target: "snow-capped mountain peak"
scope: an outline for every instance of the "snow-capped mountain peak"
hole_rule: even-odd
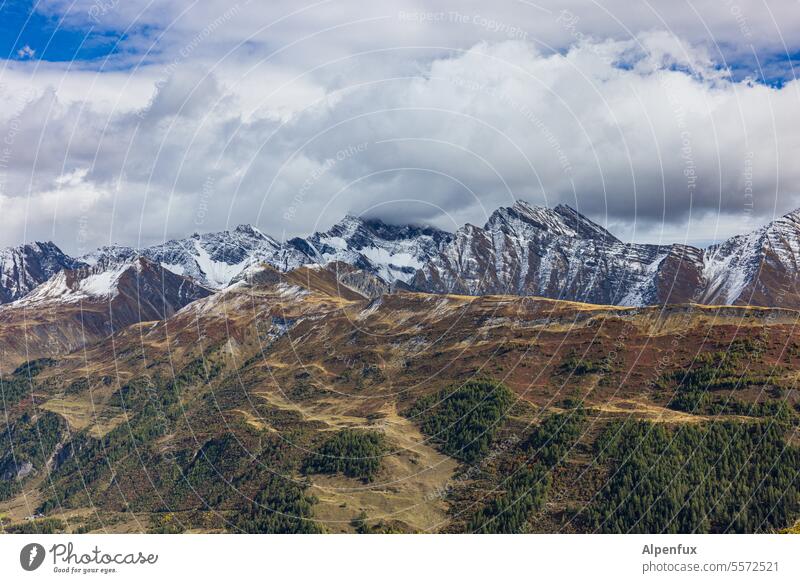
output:
[[[501,207],[494,211],[487,222],[484,228],[490,229],[495,225],[502,225],[512,229],[518,229],[522,225],[527,230],[532,228],[556,236],[577,237],[577,232],[567,224],[555,209],[531,205],[524,201],[518,200],[510,207]]]
[[[56,273],[64,269],[74,268],[83,265],[80,261],[67,256],[53,242],[34,242],[0,250],[0,304],[10,302],[23,297],[40,284],[46,281]]]
[[[553,209],[562,219],[565,225],[576,233],[576,236],[586,239],[594,239],[617,243],[621,242],[617,238],[604,228],[591,220],[568,205],[559,204]]]
[[[475,295],[490,294],[534,295],[595,303],[616,304],[648,302],[657,297],[659,264],[670,252],[670,247],[625,244],[598,225],[568,206],[560,205],[553,209],[534,206],[520,200],[512,206],[496,209],[482,229],[469,224],[458,231],[453,241],[417,273],[413,284],[426,291],[445,291]]]
[[[377,219],[367,219],[348,215],[325,232],[316,233],[295,247],[306,251],[310,262],[324,264],[338,260],[379,276],[389,284],[397,280],[409,282],[418,270],[437,253],[453,237],[449,233],[427,226],[403,225],[391,225]]]
[[[552,236],[603,240],[609,242],[619,242],[619,240],[606,230],[567,205],[560,204],[553,208],[532,205],[519,199],[510,207],[502,207],[498,209],[491,215],[484,228],[490,230],[497,225],[525,236],[534,231]]]
[[[192,279],[177,275],[144,257],[137,257],[130,261],[111,263],[100,262],[94,265],[62,270],[24,297],[10,304],[8,308],[36,308],[55,305],[87,303],[108,304],[117,315],[117,321],[136,321],[166,317],[195,299],[209,295],[211,291],[199,285]]]
[[[112,263],[129,260],[137,256],[147,257],[175,274],[190,277],[204,285],[217,290],[225,287],[248,266],[262,262],[272,264],[279,268],[290,269],[307,262],[304,254],[288,246],[282,245],[252,225],[240,225],[231,230],[204,234],[195,233],[187,238],[171,240],[164,243],[137,250],[129,247],[112,246],[103,248],[82,258],[87,264],[95,265],[99,262]]]
[[[780,217],[749,233],[735,236],[706,250],[704,272],[709,283],[701,300],[708,303],[731,304],[779,305],[790,307],[800,307],[800,299],[797,288],[800,271],[800,208]]]
[[[89,266],[94,266],[100,264],[106,265],[122,263],[130,261],[140,254],[132,247],[117,245],[109,245],[100,247],[80,257],[80,261]]]
[[[59,301],[71,303],[93,300],[110,299],[117,295],[119,279],[126,270],[135,268],[135,261],[128,264],[119,264],[111,265],[99,263],[94,266],[60,271],[23,298],[16,301],[13,305],[31,305],[44,302]]]

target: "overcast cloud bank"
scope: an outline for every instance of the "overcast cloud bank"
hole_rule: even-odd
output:
[[[693,3],[668,19],[658,12],[611,1],[588,9],[581,3],[539,8],[511,1],[501,9],[452,4],[418,6],[402,2],[365,9],[348,2],[326,2],[305,7],[279,3],[268,10],[249,2],[188,5],[174,1],[156,12],[142,3],[46,2],[39,9],[64,17],[67,26],[126,31],[125,49],[99,62],[51,63],[30,59],[3,62],[0,77],[0,212],[4,219],[0,246],[51,237],[73,254],[110,242],[145,245],[197,231],[217,230],[248,222],[280,239],[328,227],[346,213],[364,214],[395,222],[431,223],[451,231],[466,222],[481,224],[494,208],[521,199],[541,205],[569,204],[630,241],[703,243],[747,230],[800,205],[800,129],[797,115],[800,91],[789,62],[763,74],[784,73],[780,84],[730,71],[757,55],[793,51],[786,38],[798,39],[798,6],[742,9],[732,3]]]

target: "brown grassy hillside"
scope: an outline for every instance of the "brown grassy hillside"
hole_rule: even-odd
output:
[[[744,518],[703,506],[695,475],[685,474],[686,489],[663,486],[674,513],[635,490],[623,499],[642,508],[648,530],[759,531],[790,527],[797,517],[797,371],[800,366],[799,312],[783,309],[688,305],[646,308],[625,308],[509,296],[474,297],[400,292],[370,300],[322,270],[305,270],[285,276],[270,274],[194,302],[167,320],[132,325],[104,340],[2,377],[7,413],[16,433],[0,445],[0,516],[9,529],[117,531],[400,532],[435,531],[629,531],[642,526],[609,503],[625,488],[614,476],[642,471],[636,457],[620,457],[614,435],[629,435],[655,463],[671,468],[690,451],[700,451],[711,468],[734,462],[708,458],[705,440],[729,439],[732,452],[747,447],[751,455],[732,460],[754,476],[767,472],[772,513],[754,507]],[[308,463],[325,451],[335,451],[338,465]],[[669,455],[653,448],[658,442],[677,443]],[[31,462],[29,468],[7,455],[12,449]],[[764,468],[759,455],[770,456],[780,469]],[[38,445],[34,436],[45,429],[50,438]],[[25,517],[40,513],[43,523],[26,523]],[[330,467],[331,474],[307,469]]]

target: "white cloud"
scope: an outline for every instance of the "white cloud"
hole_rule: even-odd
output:
[[[720,58],[734,53],[744,30],[726,2],[694,2],[698,15],[656,13],[634,3],[605,2],[612,16],[582,3],[551,3],[542,10],[512,3],[500,10],[457,3],[423,10],[412,1],[362,8],[350,2],[325,3],[284,20],[297,6],[279,3],[267,14],[253,3],[197,3],[184,14],[181,2],[161,3],[161,20],[136,2],[125,2],[93,16],[106,28],[174,21],[157,41],[145,35],[131,41],[156,52],[121,56],[131,68],[98,71],[83,63],[66,65],[14,63],[0,73],[0,96],[29,95],[0,114],[0,140],[12,133],[11,160],[0,182],[4,214],[25,225],[2,231],[0,244],[17,243],[21,236],[51,238],[73,251],[80,224],[89,246],[112,242],[143,243],[248,221],[281,238],[328,226],[347,211],[367,212],[401,220],[428,220],[450,229],[466,221],[481,223],[493,208],[519,197],[546,204],[570,203],[630,239],[704,241],[740,231],[800,204],[800,169],[793,163],[800,151],[796,120],[800,84],[791,81],[780,89],[728,79]],[[796,13],[774,7],[746,13],[749,33],[764,51],[780,45],[772,17],[780,22],[786,39],[799,39]],[[69,1],[73,22],[87,17],[93,2]],[[60,12],[67,4],[47,1],[43,8]],[[69,202],[83,200],[80,214]]]
[[[30,45],[26,45],[17,51],[17,57],[21,59],[31,59],[35,57],[36,51],[29,46]]]
[[[64,22],[104,30],[126,30],[132,40],[168,56],[176,54],[200,35],[204,38],[191,52],[220,56],[219,47],[261,42],[272,48],[285,48],[288,43],[302,41],[285,53],[296,63],[301,55],[312,61],[378,48],[420,45],[466,49],[479,41],[527,40],[545,46],[564,48],[583,38],[629,40],[644,31],[667,30],[695,45],[705,44],[713,56],[751,53],[751,47],[757,50],[791,50],[799,44],[800,14],[794,2],[753,3],[742,0],[693,0],[684,4],[605,0],[598,2],[567,0],[515,1],[491,4],[477,0],[391,0],[370,4],[357,0],[318,1],[303,3],[287,0],[274,0],[268,4],[246,0],[206,0],[202,2],[182,0],[154,3],[144,0],[98,2],[94,0],[39,0],[38,10],[64,18]]]

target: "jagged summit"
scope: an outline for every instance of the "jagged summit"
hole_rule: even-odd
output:
[[[800,270],[800,210],[794,210],[749,233],[735,236],[719,244],[710,246],[705,252],[705,271],[707,275],[708,284],[701,301],[708,303],[732,304],[777,305],[788,307],[800,307],[800,300],[797,287]]]
[[[553,210],[562,217],[566,225],[574,231],[578,237],[585,238],[589,238],[605,240],[611,242],[620,242],[616,237],[604,228],[586,217],[568,205],[558,204]]]
[[[80,266],[81,262],[64,254],[59,247],[52,242],[37,242],[25,244],[0,250],[0,304],[10,302],[25,296],[29,292],[61,270],[74,268]]]
[[[285,269],[291,269],[305,262],[303,254],[286,247],[251,225],[240,225],[231,230],[202,234],[196,233],[184,239],[174,239],[161,244],[141,249],[121,246],[104,247],[81,258],[85,263],[93,265],[103,261],[113,263],[128,261],[137,256],[146,257],[176,274],[191,277],[205,286],[218,289],[228,286],[234,278],[250,265],[260,262],[272,263]]]
[[[240,224],[235,227],[234,232],[256,237],[270,238],[257,228],[252,225],[248,224]]]
[[[553,208],[532,205],[519,199],[510,207],[502,207],[493,212],[483,229],[491,230],[494,225],[502,224],[518,231],[522,234],[532,229],[539,231],[548,236],[555,236],[575,238],[603,240],[609,242],[619,242],[619,240],[606,230],[572,208],[566,205],[560,204]]]
[[[411,223],[405,224],[397,224],[385,221],[377,217],[366,217],[347,214],[324,233],[328,235],[351,236],[359,231],[366,232],[386,240],[406,239],[421,235],[425,235],[433,237],[446,237],[449,233],[429,225],[419,225]]]
[[[379,276],[389,283],[399,280],[406,282],[450,240],[453,235],[431,227],[420,227],[412,225],[391,225],[374,218],[366,219],[349,215],[325,232],[315,234],[301,242],[295,242],[295,248],[304,251],[312,263],[344,262]]]

